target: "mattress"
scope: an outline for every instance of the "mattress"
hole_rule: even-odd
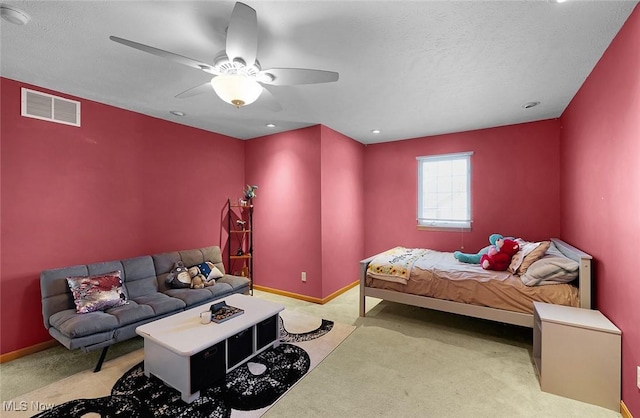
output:
[[[579,292],[577,287],[572,284],[551,284],[536,286],[525,286],[519,276],[506,272],[484,270],[478,265],[462,263],[455,259],[453,253],[428,250],[415,261],[405,284],[399,282],[378,277],[366,276],[366,286],[453,301],[517,312],[533,314],[533,301],[577,307],[579,306]]]

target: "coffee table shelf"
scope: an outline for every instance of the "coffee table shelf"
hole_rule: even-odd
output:
[[[284,311],[284,306],[250,296],[235,294],[222,299],[229,305],[244,309],[244,314],[221,323],[201,324],[200,313],[208,310],[209,304],[194,308],[141,326],[136,329],[136,333],[144,338],[144,372],[146,376],[154,375],[181,392],[183,401],[190,403],[200,396],[200,391],[262,351],[279,344],[279,312]]]

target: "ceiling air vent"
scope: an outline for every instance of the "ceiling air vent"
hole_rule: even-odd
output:
[[[22,116],[45,120],[75,126],[80,126],[80,102],[63,98],[40,92],[24,88],[22,88],[21,113]]]

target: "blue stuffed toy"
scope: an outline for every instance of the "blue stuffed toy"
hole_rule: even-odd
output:
[[[468,254],[457,251],[454,252],[454,257],[461,262],[472,264],[480,264],[480,260],[483,254],[487,254],[491,248],[495,246],[496,242],[500,239],[505,238],[500,234],[492,234],[489,238],[490,245],[481,249],[478,253],[474,254]]]

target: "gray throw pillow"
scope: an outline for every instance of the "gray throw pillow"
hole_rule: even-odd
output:
[[[569,283],[578,277],[579,269],[579,263],[564,256],[553,255],[547,254],[542,258],[532,263],[524,274],[520,276],[523,283],[528,286],[534,286],[550,284]]]

